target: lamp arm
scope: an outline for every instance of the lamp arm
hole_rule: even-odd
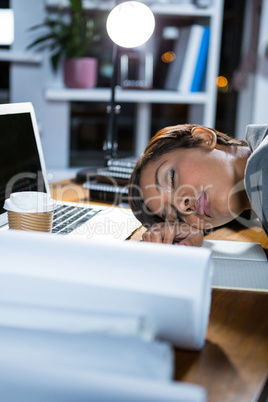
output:
[[[117,157],[117,146],[118,148],[117,140],[116,119],[116,115],[120,113],[120,109],[121,109],[120,105],[116,105],[115,98],[115,90],[117,82],[119,62],[118,55],[118,47],[114,42],[113,47],[112,63],[113,65],[113,73],[111,79],[111,98],[110,103],[107,107],[108,122],[107,123],[106,138],[104,142],[103,149],[105,152],[105,159],[107,165],[108,160]]]

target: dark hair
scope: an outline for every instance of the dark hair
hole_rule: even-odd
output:
[[[128,193],[129,203],[133,212],[136,217],[145,227],[149,227],[156,223],[163,222],[163,219],[151,212],[144,202],[142,193],[140,187],[140,179],[142,171],[146,166],[150,162],[158,160],[161,156],[174,150],[180,148],[193,148],[198,146],[203,141],[192,135],[192,129],[199,125],[184,124],[164,128],[157,132],[151,139],[147,145],[143,153],[139,158],[133,171],[129,184],[129,189]],[[214,129],[202,126],[205,128],[213,131],[217,137],[217,144],[241,146],[247,146],[246,141],[241,140],[237,140]]]

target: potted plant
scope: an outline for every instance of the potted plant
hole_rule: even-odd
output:
[[[57,18],[47,17],[44,22],[31,28],[31,30],[46,28],[48,32],[33,41],[27,48],[39,47],[39,49],[49,48],[51,55],[52,70],[56,71],[60,61],[63,57],[63,70],[64,82],[67,87],[78,88],[90,88],[96,86],[97,80],[97,69],[98,63],[97,54],[100,39],[99,26],[100,22],[98,18],[89,17],[83,10],[82,4],[82,0],[69,0],[70,16],[66,15],[60,7],[57,11]]]

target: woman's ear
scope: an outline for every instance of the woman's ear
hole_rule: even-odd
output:
[[[193,127],[191,131],[193,137],[202,141],[200,144],[200,146],[202,146],[208,149],[212,149],[211,150],[215,148],[217,144],[217,137],[214,131],[205,127],[201,126],[195,126],[197,127]]]

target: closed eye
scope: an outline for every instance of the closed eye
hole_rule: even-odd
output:
[[[173,169],[172,168],[169,172],[170,180],[171,184],[171,188],[174,189],[175,187],[175,170]]]

